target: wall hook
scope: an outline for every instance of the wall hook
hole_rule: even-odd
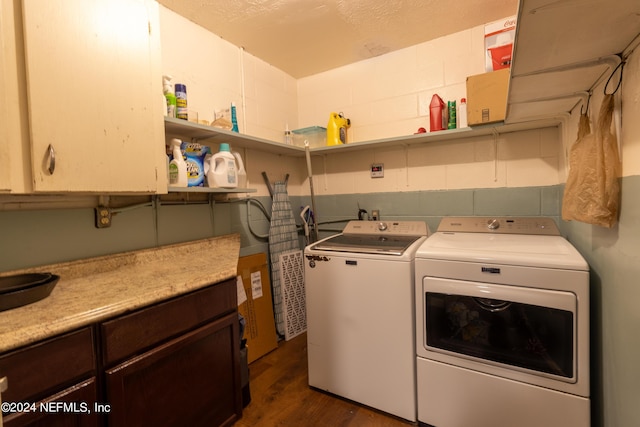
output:
[[[592,94],[592,91],[590,91],[589,90],[586,104],[586,108],[585,108],[583,113],[583,109],[584,105],[585,104],[581,105],[580,115],[587,115],[589,110],[589,106]]]
[[[608,95],[607,93],[607,89],[609,84],[611,80],[618,70],[619,68],[620,70],[620,74],[617,85],[616,86],[614,90],[611,94],[612,95],[616,93],[620,87],[623,79],[623,72],[624,66],[626,62],[626,59],[620,62],[614,69],[608,79],[603,89],[604,95]]]

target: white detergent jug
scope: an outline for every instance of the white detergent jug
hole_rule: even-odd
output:
[[[247,176],[240,153],[236,152],[231,152],[235,158],[237,167],[237,174],[238,188],[247,188]]]
[[[235,158],[230,151],[229,144],[221,142],[219,152],[213,155],[209,159],[209,167],[207,173],[208,186],[212,188],[236,188],[238,185]]]

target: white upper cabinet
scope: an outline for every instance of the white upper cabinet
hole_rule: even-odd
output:
[[[16,104],[16,96],[12,94],[12,88],[16,88],[15,67],[15,52],[13,16],[13,5],[7,0],[0,0],[0,46],[2,50],[0,56],[0,166],[0,193],[9,192],[12,188],[11,174],[14,145],[21,144],[14,127],[16,123],[15,117],[11,114]]]
[[[7,92],[6,69],[4,56],[0,54],[0,117],[2,117],[2,122],[0,122],[0,165],[5,165],[4,167],[0,167],[0,192],[5,192],[10,190],[11,186],[10,176],[11,178],[11,169],[6,166],[10,166],[10,139],[9,130],[7,124],[8,112],[9,108]],[[2,3],[0,5],[0,20],[3,15]]]
[[[28,111],[33,192],[119,192],[166,193],[166,161],[164,143],[158,6],[153,0],[24,0],[22,4]]]

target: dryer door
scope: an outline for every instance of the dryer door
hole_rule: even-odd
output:
[[[425,332],[423,345],[427,351],[450,357],[477,361],[509,370],[518,370],[571,383],[576,381],[576,321],[577,299],[573,293],[567,292],[437,278],[426,276],[423,280],[423,291],[424,317],[422,326]]]

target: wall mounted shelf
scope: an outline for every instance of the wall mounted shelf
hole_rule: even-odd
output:
[[[168,192],[173,193],[216,193],[220,194],[235,193],[253,193],[257,191],[256,189],[246,188],[235,188],[231,189],[223,188],[196,187],[172,187],[168,187]]]
[[[585,105],[589,94],[598,84],[608,77],[628,52],[634,49],[640,37],[640,10],[637,0],[592,0],[588,2],[567,1],[520,0],[507,105],[507,123],[516,122],[551,115],[568,114],[580,104]]]
[[[303,156],[305,151],[304,148],[287,145],[269,140],[196,123],[180,119],[165,117],[165,135],[168,137],[174,137],[182,139],[188,139],[197,142],[229,143],[233,149],[245,148],[265,151],[277,154],[296,156]]]
[[[312,155],[321,155],[391,147],[450,141],[475,137],[557,126],[562,121],[558,117],[510,124],[498,123],[464,128],[417,134],[351,143],[343,145],[319,147],[309,149]],[[271,141],[260,138],[173,118],[165,118],[165,132],[167,137],[186,138],[204,143],[208,142],[229,143],[233,149],[244,148],[251,149],[295,157],[302,157],[306,154],[304,148]],[[217,189],[221,192],[246,192],[233,190]]]

